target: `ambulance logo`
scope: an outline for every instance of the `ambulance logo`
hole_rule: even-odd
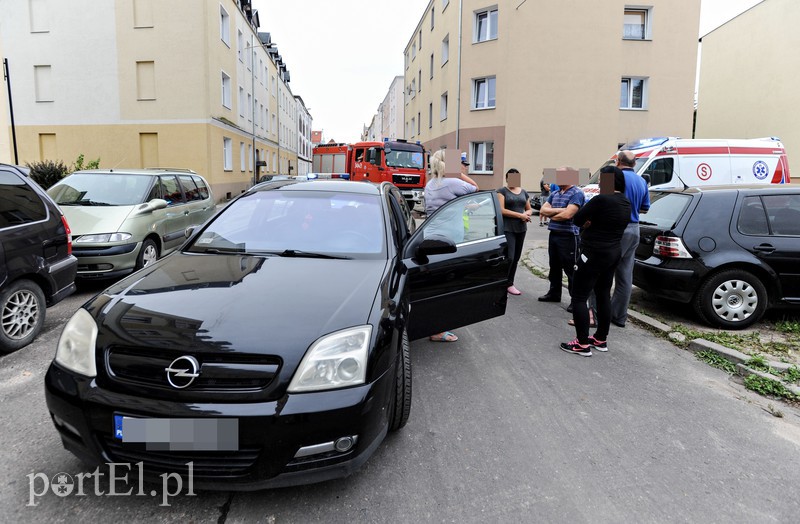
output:
[[[701,163],[697,166],[696,173],[698,178],[703,181],[706,181],[710,179],[712,175],[712,169],[710,165],[706,163]]]
[[[763,161],[758,161],[754,163],[752,170],[755,177],[759,180],[763,180],[767,177],[769,173],[767,164]]]

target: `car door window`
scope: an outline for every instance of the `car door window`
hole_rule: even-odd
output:
[[[209,191],[207,186],[202,178],[198,176],[192,176],[192,177],[198,189],[199,194],[202,200],[209,199]]]
[[[791,195],[786,194],[782,195],[769,195],[762,197],[772,231],[773,235],[794,236],[800,236],[800,195],[794,194]]]
[[[184,197],[176,177],[171,175],[160,176],[164,191],[164,200],[166,200],[169,206],[173,206],[180,205],[185,203]]]
[[[766,212],[760,198],[758,197],[746,197],[743,202],[737,222],[737,228],[739,232],[745,235],[758,235],[760,236],[769,235],[769,230]]]
[[[195,183],[193,179],[190,175],[180,175],[178,178],[183,189],[186,197],[187,201],[196,201],[203,200]]]
[[[47,215],[45,205],[35,191],[16,175],[5,171],[0,171],[0,229],[22,224],[44,220]]]
[[[155,182],[154,180],[153,186],[147,196],[145,202],[148,202],[154,199],[159,199],[163,198],[163,189],[161,185],[159,177],[155,177]]]
[[[429,238],[433,235],[441,235],[458,244],[471,241],[494,237],[503,234],[499,227],[496,201],[491,192],[484,191],[463,196],[446,203],[438,210],[421,226],[424,230],[423,234],[425,238]]]

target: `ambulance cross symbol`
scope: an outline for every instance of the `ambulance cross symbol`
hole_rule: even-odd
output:
[[[753,173],[755,177],[759,180],[763,180],[767,177],[768,173],[768,168],[767,164],[763,161],[756,161],[753,166]]]

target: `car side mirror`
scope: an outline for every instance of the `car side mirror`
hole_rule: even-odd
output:
[[[455,253],[457,249],[455,242],[444,236],[435,234],[422,240],[415,250],[415,259],[422,263],[427,263],[428,257],[432,255]]]
[[[187,239],[190,237],[198,226],[196,225],[189,225],[185,230],[184,234]]]
[[[155,198],[157,199],[153,199],[147,203],[149,210],[153,211],[166,208],[168,205],[167,201],[163,199]]]

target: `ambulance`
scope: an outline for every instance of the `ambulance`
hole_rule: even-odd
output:
[[[778,138],[770,137],[755,139],[684,139],[677,137],[658,137],[639,140],[622,146],[619,150],[631,150],[635,155],[635,171],[649,182],[650,189],[679,188],[709,185],[740,184],[779,184],[790,183],[790,174],[785,148]],[[599,169],[582,189],[588,199],[599,193]],[[615,163],[618,151],[601,168]]]

